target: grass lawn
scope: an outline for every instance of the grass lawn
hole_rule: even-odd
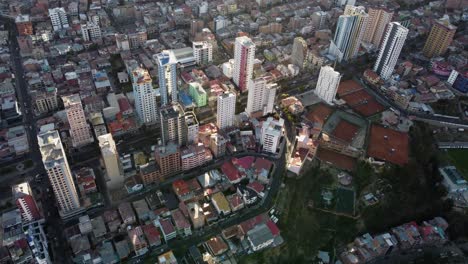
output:
[[[287,178],[285,182],[286,187],[280,190],[276,203],[276,208],[280,213],[280,220],[278,223],[282,235],[285,240],[285,244],[276,249],[269,249],[241,258],[239,263],[311,263],[315,257],[318,250],[325,250],[331,253],[339,246],[348,243],[353,240],[357,233],[356,221],[345,217],[342,217],[312,209],[308,207],[308,202],[318,195],[316,194],[321,192],[323,186],[329,186],[333,181],[333,176],[316,168],[312,168],[309,172],[304,175],[301,179],[291,179]]]
[[[448,157],[448,161],[457,168],[460,172],[465,178],[466,179],[468,179],[468,149],[448,149],[446,152]]]

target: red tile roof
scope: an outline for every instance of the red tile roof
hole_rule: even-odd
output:
[[[121,112],[124,112],[132,108],[131,107],[131,106],[129,102],[126,98],[119,98],[118,101],[119,107]]]
[[[157,228],[153,225],[143,225],[142,228],[145,235],[147,239],[150,244],[155,244],[159,242],[160,240],[160,234]]]
[[[255,191],[257,194],[263,192],[264,188],[265,189],[263,185],[257,181],[255,181],[250,183],[246,186],[249,188]]]
[[[274,237],[278,236],[280,233],[280,231],[276,224],[275,224],[271,219],[266,222],[267,227],[270,229],[270,230]]]
[[[189,187],[186,181],[185,181],[181,179],[173,182],[172,185],[173,189],[176,194],[177,195],[182,196],[188,194],[190,191]]]
[[[237,165],[245,169],[246,170],[251,168],[253,163],[255,159],[255,157],[251,156],[245,156],[247,157],[236,158],[232,158],[232,163],[235,165]]]
[[[231,161],[226,161],[222,164],[221,169],[222,171],[227,177],[230,182],[234,182],[239,181],[242,177],[242,176],[235,166],[233,164]]]
[[[253,166],[254,166],[257,173],[258,173],[262,170],[267,170],[268,172],[271,168],[272,164],[273,163],[268,160],[264,158],[257,158]]]
[[[372,125],[370,133],[370,138],[368,150],[368,156],[381,160],[387,161],[399,165],[405,165],[408,161],[409,146],[408,145],[409,138],[407,133],[401,132],[391,129],[386,128],[379,125]]]
[[[175,232],[175,229],[173,225],[169,219],[160,219],[159,222],[160,222],[163,233],[167,235],[167,234],[171,234],[171,233]]]

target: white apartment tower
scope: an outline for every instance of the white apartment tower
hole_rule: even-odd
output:
[[[53,130],[42,133],[38,135],[38,142],[44,167],[47,172],[54,194],[59,206],[59,212],[62,218],[66,218],[76,213],[80,208],[80,202],[69,165],[67,160],[59,134],[57,130]]]
[[[161,97],[161,106],[167,105],[173,102],[178,102],[177,77],[177,60],[173,52],[166,50],[156,55],[156,58],[158,66],[159,82],[159,86]]]
[[[330,53],[335,56],[336,56],[339,61],[352,59],[356,56],[359,50],[364,33],[367,27],[368,20],[368,16],[363,6],[358,7],[347,5],[345,9],[344,14],[339,17],[338,20],[334,38],[330,45]]]
[[[98,137],[99,145],[101,152],[102,157],[106,171],[107,187],[110,189],[117,189],[123,186],[124,180],[123,168],[121,163],[115,142],[113,139],[112,134],[108,133]]]
[[[292,64],[296,65],[302,69],[306,67],[307,62],[308,50],[308,46],[306,41],[301,37],[296,37],[294,40],[292,49],[291,60]]]
[[[133,90],[135,101],[135,106],[138,117],[140,122],[146,124],[154,124],[159,120],[156,99],[156,93],[152,85],[152,80],[147,70],[139,67],[132,71],[132,80]]]
[[[249,37],[243,36],[241,37],[237,37],[235,41],[234,54],[234,60],[233,79],[234,83],[238,86],[241,92],[247,91],[248,87],[248,80],[252,79],[253,71],[255,56],[255,45]]]
[[[378,48],[380,45],[386,29],[387,25],[392,21],[393,13],[384,9],[369,8],[368,13],[369,17],[366,30],[363,37],[363,41],[369,43],[373,44],[374,47]]]
[[[376,62],[374,66],[374,70],[383,80],[387,80],[393,72],[399,56],[405,41],[409,30],[397,22],[391,22],[388,27],[382,44],[380,50],[379,55]]]
[[[262,125],[262,129],[261,142],[263,151],[271,153],[276,153],[283,133],[284,120],[282,119],[276,120],[271,117],[270,117],[265,121],[264,121]]]
[[[219,129],[223,129],[234,126],[234,122],[236,103],[236,96],[234,93],[230,92],[226,92],[218,96],[217,101],[217,125]]]
[[[97,23],[88,21],[86,24],[81,24],[81,30],[83,39],[85,42],[94,41],[92,42],[101,40],[102,36],[101,30],[98,24]]]
[[[247,102],[246,112],[250,115],[257,113],[262,113],[262,115],[266,115],[273,112],[275,101],[276,91],[279,86],[275,83],[267,83],[266,79],[262,78],[257,78],[257,79],[249,81],[248,97]]]
[[[56,31],[69,28],[69,24],[68,20],[67,15],[63,7],[56,7],[58,8],[49,9],[49,15],[54,31]]]
[[[213,61],[213,49],[212,44],[206,41],[202,41],[200,42],[193,42],[193,51],[196,62],[199,65],[206,65]]]
[[[80,147],[94,142],[94,139],[91,132],[89,124],[87,123],[85,114],[82,105],[80,97],[78,94],[72,94],[74,95],[64,96],[62,98],[70,128],[70,135],[72,142],[74,148]]]
[[[323,100],[329,104],[333,104],[332,103],[334,99],[340,82],[341,76],[339,72],[335,71],[332,67],[328,66],[323,66],[321,68],[315,91],[316,95]]]

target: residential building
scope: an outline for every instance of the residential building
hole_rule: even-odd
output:
[[[159,81],[159,86],[161,97],[161,105],[164,106],[169,104],[172,102],[178,102],[177,77],[177,60],[173,52],[166,50],[156,55],[156,59],[158,67]]]
[[[437,56],[442,55],[446,52],[448,47],[451,43],[455,34],[457,27],[456,27],[450,23],[448,16],[444,16],[443,18],[434,21],[434,24],[426,41],[425,45],[423,49],[423,53],[426,57],[431,58]]]
[[[49,17],[50,17],[53,28],[54,31],[58,31],[62,29],[66,29],[69,28],[69,24],[66,12],[64,8],[62,7],[57,7],[55,8],[47,10],[49,11]]]
[[[42,219],[42,217],[38,208],[35,200],[33,196],[33,193],[30,186],[28,182],[22,182],[24,183],[17,184],[12,186],[12,195],[15,202],[17,206],[21,213],[21,217],[23,222],[29,222],[36,221]]]
[[[165,253],[158,256],[158,263],[163,264],[177,264],[178,262],[175,256],[172,251],[169,251]]]
[[[267,80],[264,78],[258,78],[254,80],[249,80],[249,85],[246,112],[250,115],[261,113],[262,116],[272,113],[274,109],[275,102],[276,92],[278,85],[275,83],[267,83]]]
[[[30,91],[31,97],[32,102],[34,102],[34,108],[37,114],[41,114],[56,110],[58,109],[58,105],[57,88],[53,87],[46,87],[46,88],[42,90],[38,90]]]
[[[265,121],[263,122],[262,127],[261,142],[263,151],[271,153],[276,153],[283,133],[284,120],[283,119],[275,120],[271,117],[270,117]]]
[[[92,42],[100,41],[102,37],[101,29],[100,28],[99,24],[89,21],[85,24],[81,24],[81,29],[82,37],[85,42],[94,41]]]
[[[231,213],[231,211],[228,200],[226,198],[222,192],[217,192],[211,196],[211,201],[213,205],[218,213],[218,214],[226,216],[227,215]]]
[[[356,6],[347,5],[345,9],[344,14],[339,17],[338,20],[334,38],[330,45],[330,49],[329,53],[335,56],[341,62],[342,60],[346,61],[355,57],[359,50],[364,32],[367,27],[368,17],[363,6],[354,7]]]
[[[62,218],[66,218],[78,212],[80,208],[80,202],[72,175],[62,143],[59,134],[57,130],[53,130],[51,131],[44,132],[38,135],[38,142],[44,167],[47,173],[59,207],[59,213]]]
[[[130,203],[128,202],[123,202],[118,205],[118,211],[123,221],[123,224],[127,225],[131,225],[135,223],[137,219],[135,214]]]
[[[340,73],[336,71],[330,66],[323,66],[321,68],[315,91],[315,94],[320,98],[329,104],[332,104],[333,101],[337,92],[341,77]]]
[[[144,185],[161,182],[165,179],[164,178],[162,174],[158,164],[157,165],[155,161],[151,161],[147,163],[139,166],[140,174],[140,176],[142,180]]]
[[[218,96],[217,101],[217,125],[219,129],[223,129],[234,126],[234,119],[236,108],[236,96],[234,93],[230,92],[226,92]]]
[[[115,142],[112,136],[109,132],[108,134],[102,135],[98,137],[99,145],[106,172],[107,187],[110,189],[117,189],[123,186],[124,180],[124,175],[122,166],[116,146]]]
[[[248,87],[248,81],[252,78],[255,56],[255,45],[250,38],[243,36],[235,39],[234,54],[234,58],[233,81],[238,87],[241,92],[247,91]]]
[[[274,237],[270,229],[265,223],[262,223],[257,225],[247,232],[247,238],[250,244],[253,251],[258,251],[265,248],[269,246],[273,243],[274,239]]]
[[[87,122],[79,94],[72,94],[74,95],[64,96],[62,98],[70,128],[70,135],[72,142],[73,147],[77,148],[94,142],[94,139],[91,132],[89,124]]]
[[[207,102],[207,95],[206,91],[202,88],[201,84],[197,82],[193,82],[189,83],[189,93],[193,100],[197,106],[197,107],[201,107],[206,106]]]
[[[291,63],[297,66],[301,69],[305,68],[307,66],[308,48],[307,42],[301,37],[296,37],[294,40],[292,49],[291,58]]]
[[[183,171],[187,171],[197,167],[199,167],[213,159],[211,152],[202,145],[190,145],[181,149],[181,159],[182,169]]]
[[[191,226],[189,222],[180,209],[176,209],[171,212],[171,214],[175,224],[176,232],[180,235],[184,237],[190,236],[192,234],[191,230]]]
[[[190,111],[185,113],[185,124],[187,128],[187,139],[186,143],[187,145],[198,144],[198,143],[199,124],[195,114],[195,113]]]
[[[158,164],[161,170],[162,177],[170,176],[175,174],[181,171],[181,166],[180,153],[178,145],[174,143],[170,142],[164,146],[158,146],[155,151],[155,160]]]
[[[321,11],[317,11],[312,14],[311,17],[313,25],[316,30],[321,30],[325,28],[327,17],[327,12]]]
[[[148,245],[145,238],[142,228],[140,226],[136,226],[138,227],[133,228],[128,231],[128,235],[133,246],[136,256],[140,256],[146,254],[148,251]]]
[[[205,224],[205,218],[203,212],[203,210],[198,202],[190,202],[192,203],[188,203],[187,206],[191,222],[192,222],[193,226],[194,229],[198,229],[204,226]]]
[[[33,33],[33,26],[29,15],[25,14],[20,14],[15,18],[15,22],[17,30],[19,35],[32,35]]]
[[[146,124],[153,124],[159,121],[157,105],[156,98],[156,93],[152,85],[152,80],[147,70],[139,67],[132,71],[132,81],[136,112],[140,122]]]
[[[159,220],[155,220],[155,225],[159,227],[161,229],[164,239],[166,242],[176,237],[177,235],[177,233],[170,219],[160,218]]]
[[[408,29],[403,26],[397,22],[391,22],[388,27],[382,44],[380,50],[378,57],[373,69],[383,80],[387,80],[391,76],[393,72],[399,56],[402,49],[408,33]]]
[[[203,42],[193,42],[193,53],[197,64],[200,65],[206,65],[213,61],[213,49],[212,44],[206,41],[201,41]]]
[[[171,103],[160,108],[160,116],[161,138],[163,146],[169,142],[173,142],[180,146],[187,144],[187,137],[188,131],[186,122],[185,113],[181,105],[177,103]]]
[[[210,149],[212,152],[215,158],[218,158],[224,156],[226,152],[226,145],[227,141],[224,136],[218,133],[217,133],[210,135],[210,140],[209,145]]]
[[[369,18],[368,20],[367,27],[364,33],[363,40],[365,42],[370,43],[376,48],[380,47],[381,42],[388,24],[392,21],[392,18],[394,13],[385,9],[378,8],[374,8],[370,7],[368,11]]]

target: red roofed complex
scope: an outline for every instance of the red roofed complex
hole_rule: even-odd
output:
[[[227,161],[223,163],[221,167],[221,170],[226,176],[231,183],[232,184],[239,183],[245,176],[245,174],[241,174],[233,164],[232,161]]]
[[[271,232],[274,237],[278,236],[280,233],[280,231],[276,224],[275,224],[271,219],[266,222],[267,227],[269,228]]]
[[[146,225],[142,226],[143,231],[149,244],[149,246],[158,246],[162,243],[161,242],[160,234],[157,228],[153,225],[149,224],[150,225]]]
[[[370,133],[370,140],[368,150],[368,156],[376,159],[390,162],[399,165],[405,165],[408,161],[408,155],[409,149],[408,144],[409,138],[407,133],[402,132],[386,128],[379,125],[372,125]]]

